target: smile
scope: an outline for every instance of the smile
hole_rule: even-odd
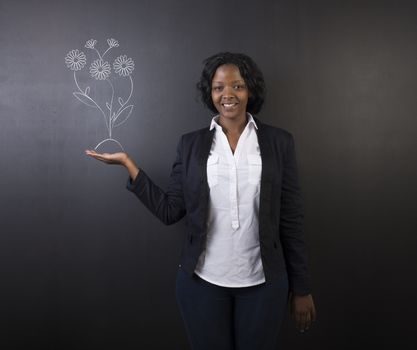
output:
[[[239,103],[226,103],[228,104],[224,103],[221,105],[224,106],[226,108],[231,108],[237,105]]]

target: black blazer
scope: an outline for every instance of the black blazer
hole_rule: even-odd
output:
[[[261,257],[266,281],[284,273],[288,274],[290,292],[297,295],[305,295],[310,293],[310,282],[306,247],[303,235],[303,221],[304,217],[302,196],[299,188],[293,135],[283,129],[265,124],[254,118],[258,127],[257,133],[262,161],[262,168],[260,192],[259,230]],[[157,186],[142,169],[134,181],[128,180],[127,188],[134,193],[151,212],[167,225],[175,223],[186,215],[188,233],[183,246],[181,257],[181,265],[184,270],[192,275],[205,245],[209,190],[207,179],[206,167],[215,129],[210,130],[206,127],[182,136],[178,144],[176,157],[166,192]]]

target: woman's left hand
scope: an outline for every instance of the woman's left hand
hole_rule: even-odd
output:
[[[316,321],[316,312],[313,299],[311,294],[305,295],[304,296],[296,295],[291,294],[290,299],[290,315],[295,319],[297,329],[301,332],[309,329],[311,325],[312,321]]]

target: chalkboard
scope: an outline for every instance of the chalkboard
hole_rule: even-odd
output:
[[[290,319],[283,324],[281,346],[294,349],[350,349],[353,343],[383,348],[410,345],[414,333],[417,284],[414,271],[416,238],[415,200],[417,196],[416,129],[416,6],[406,1],[246,1],[105,1],[0,1],[0,142],[1,175],[0,188],[0,320],[0,347],[6,349],[188,349],[188,343],[175,299],[175,279],[185,226],[184,221],[166,228],[125,188],[128,175],[121,167],[102,164],[83,154],[109,136],[103,113],[79,100],[91,96],[112,115],[122,107],[134,106],[124,124],[114,128],[112,135],[161,188],[166,186],[180,135],[209,125],[212,115],[198,100],[196,89],[204,58],[221,51],[242,52],[252,56],[264,73],[268,91],[265,108],[258,116],[263,122],[289,130],[295,137],[301,183],[306,205],[305,227],[319,321],[308,335],[300,337]],[[115,92],[112,109],[106,106],[111,87],[96,77],[110,70]],[[97,51],[102,54],[111,46],[105,57],[109,65],[100,74]]]

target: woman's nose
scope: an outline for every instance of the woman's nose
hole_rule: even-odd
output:
[[[234,95],[234,91],[232,87],[225,87],[223,90],[223,96],[232,96]]]

